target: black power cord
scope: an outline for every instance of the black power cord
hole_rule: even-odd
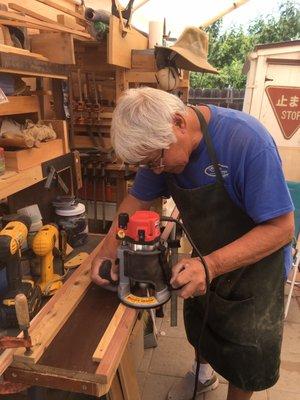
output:
[[[209,273],[207,264],[204,258],[188,232],[182,222],[178,220],[171,217],[161,217],[161,221],[173,222],[180,226],[185,233],[189,241],[193,248],[196,252],[203,265],[205,273],[206,285],[205,302],[204,315],[200,332],[197,343],[196,352],[196,363],[197,361],[195,378],[194,389],[192,400],[196,399],[198,384],[198,378],[200,367],[200,350],[204,332],[208,317],[209,305],[210,284],[209,277]]]

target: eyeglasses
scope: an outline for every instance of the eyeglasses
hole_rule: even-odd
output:
[[[147,163],[143,163],[134,164],[141,168],[154,169],[161,169],[165,167],[165,164],[163,163],[164,153],[164,149],[162,149],[161,152],[160,156],[157,160],[151,161]]]

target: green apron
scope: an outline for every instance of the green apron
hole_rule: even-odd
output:
[[[273,386],[279,378],[280,354],[283,326],[284,286],[284,273],[283,250],[281,249],[256,263],[219,276],[211,282],[208,319],[201,344],[200,355],[220,374],[236,387],[246,391],[259,391]],[[171,174],[167,174],[167,181],[170,192],[178,208],[184,224],[202,254],[207,255],[241,237],[255,227],[253,220],[232,201],[225,188],[213,145],[207,129],[206,122],[199,109],[192,107],[198,116],[205,143],[216,174],[216,183],[193,189],[184,189],[179,187]],[[204,296],[187,299],[184,304],[184,318],[188,340],[196,349],[204,313]]]

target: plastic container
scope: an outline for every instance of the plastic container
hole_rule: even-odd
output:
[[[34,204],[20,209],[16,212],[19,214],[29,216],[31,220],[32,224],[37,223],[42,220],[42,216],[40,212],[39,208],[37,204]],[[30,229],[31,231],[31,228]]]
[[[86,212],[85,205],[79,202],[78,204],[71,206],[68,208],[55,208],[56,218],[56,222],[60,229],[64,229],[67,233],[68,243],[73,247],[77,247],[81,245],[85,242],[87,238],[88,228],[88,224]]]

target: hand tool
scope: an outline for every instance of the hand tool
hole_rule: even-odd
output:
[[[92,76],[93,83],[94,97],[94,102],[93,109],[96,114],[96,119],[95,117],[96,122],[95,122],[98,126],[100,123],[100,113],[101,109],[98,96],[98,92],[97,88],[96,81],[95,73],[93,71]]]
[[[59,275],[54,273],[53,257],[53,250],[58,239],[58,229],[55,225],[49,224],[43,226],[33,239],[32,248],[33,252],[39,257],[40,267],[40,278],[37,283],[42,291],[43,295],[48,296],[53,295],[55,291],[59,289],[62,285],[62,277]]]
[[[26,296],[22,293],[20,293],[14,298],[16,316],[20,330],[23,331],[23,336],[22,338],[11,336],[4,336],[0,338],[0,349],[14,348],[25,347],[26,349],[26,354],[30,354],[31,350],[32,343],[29,334],[28,330],[30,323],[28,304]]]
[[[7,288],[1,297],[0,310],[0,326],[3,328],[17,327],[17,321],[15,309],[15,296],[20,293],[23,293],[26,297],[28,301],[30,318],[32,318],[39,309],[41,302],[41,293],[39,287],[34,284],[33,280],[29,279],[22,279],[21,270],[21,249],[22,245],[26,239],[31,222],[30,217],[23,215],[11,215],[9,216],[5,216],[4,221],[6,224],[0,232],[0,264],[6,267]]]
[[[106,181],[106,175],[105,164],[103,163],[101,163],[101,188],[102,206],[102,233],[105,233],[106,223]]]
[[[137,211],[130,217],[125,213],[119,214],[118,219],[117,238],[122,241],[117,251],[117,257],[119,268],[119,283],[113,281],[110,274],[110,270],[112,265],[111,260],[105,260],[100,267],[100,277],[106,279],[114,286],[118,285],[118,296],[123,303],[134,308],[141,308],[145,309],[157,307],[167,302],[170,298],[170,287],[169,283],[171,274],[167,260],[167,245],[160,240],[160,219],[158,213],[151,211]]]
[[[93,162],[93,176],[92,174],[93,180],[93,193],[94,211],[94,233],[98,232],[98,222],[97,203],[97,179],[98,181],[97,172],[97,167],[98,163],[95,159]]]
[[[79,124],[84,124],[85,122],[85,120],[83,116],[84,105],[82,93],[82,88],[81,75],[81,71],[79,68],[77,71],[78,90],[79,97],[79,101],[77,101],[77,111],[81,112],[80,113],[80,115],[76,122]]]

